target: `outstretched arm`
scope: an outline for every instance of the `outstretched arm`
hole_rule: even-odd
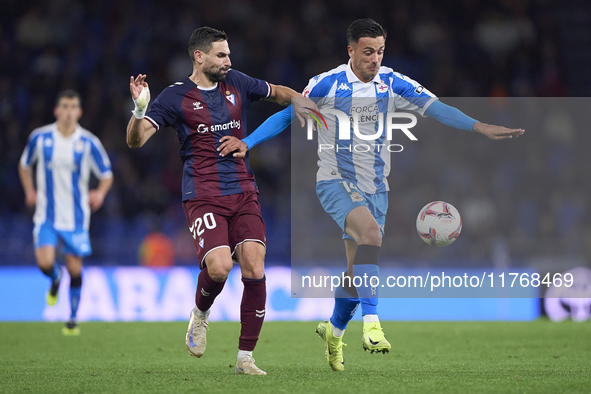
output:
[[[130,92],[135,105],[132,116],[129,121],[127,128],[127,143],[130,148],[134,149],[143,146],[145,143],[157,130],[155,126],[144,118],[150,98],[149,88],[147,82],[145,82],[146,75],[140,74],[135,80],[133,76],[130,77]]]
[[[287,128],[291,122],[291,115],[292,105],[272,115],[247,137],[241,140],[231,136],[225,136],[220,139],[221,144],[217,150],[220,151],[220,156],[225,156],[234,151],[233,157],[241,158],[245,156],[247,151],[256,145],[277,135]]]
[[[318,109],[315,102],[290,88],[285,86],[270,84],[271,88],[269,99],[281,105],[285,105],[286,106],[292,104],[296,115],[300,122],[301,127],[305,127],[306,119],[309,118],[309,108],[318,111]],[[297,98],[297,100],[292,100],[293,98]]]
[[[466,115],[456,108],[445,104],[437,100],[432,103],[426,110],[425,115],[430,116],[442,123],[451,127],[480,133],[493,140],[497,140],[511,138],[516,138],[524,133],[525,129],[510,129],[505,127],[485,124],[478,121]]]

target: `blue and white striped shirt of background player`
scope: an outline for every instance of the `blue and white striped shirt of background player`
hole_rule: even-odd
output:
[[[33,220],[37,229],[42,225],[49,225],[58,231],[84,232],[88,230],[90,222],[90,208],[88,202],[89,183],[91,170],[98,179],[105,179],[112,176],[110,161],[104,148],[98,138],[87,130],[79,126],[71,136],[65,137],[58,131],[56,122],[34,130],[29,137],[28,141],[20,160],[21,167],[27,168],[37,162],[36,176],[37,203]]]
[[[359,80],[352,71],[350,62],[312,78],[304,91],[304,95],[315,101],[319,109],[328,108],[341,110],[350,116],[352,107],[358,97],[363,106],[370,106],[372,100],[381,112],[398,110],[416,112],[423,116],[430,116],[442,123],[460,129],[471,131],[476,121],[455,108],[442,103],[430,92],[417,82],[383,65],[374,79],[366,83]],[[388,190],[387,177],[390,171],[390,150],[375,147],[373,152],[357,152],[351,149],[319,149],[317,181],[342,178],[354,183],[363,193],[372,194]],[[283,131],[291,122],[291,106],[269,118],[243,141],[251,148]],[[318,144],[336,145],[337,125],[336,116],[324,116],[328,126],[328,132],[318,133]],[[359,132],[368,135],[376,133],[376,122],[366,123],[359,122]],[[352,131],[350,144],[354,146],[358,144],[368,144],[368,141],[361,140]],[[381,137],[370,145],[384,144],[385,132]]]

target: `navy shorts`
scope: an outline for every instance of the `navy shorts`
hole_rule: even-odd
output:
[[[266,246],[266,232],[256,192],[250,192],[211,198],[197,198],[184,201],[183,206],[191,235],[193,238],[198,260],[202,268],[208,253],[215,249],[226,247],[234,254],[237,246],[246,241],[254,241]]]

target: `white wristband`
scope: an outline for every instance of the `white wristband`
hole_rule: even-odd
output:
[[[140,119],[144,118],[150,98],[149,91],[149,87],[144,87],[138,98],[133,100],[136,107],[132,110],[132,114],[137,118]]]

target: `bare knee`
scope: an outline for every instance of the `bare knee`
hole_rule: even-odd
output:
[[[356,241],[358,245],[362,244],[378,246],[381,246],[382,241],[382,237],[381,230],[379,226],[375,221],[361,228],[358,235],[358,239]]]
[[[248,264],[241,264],[241,270],[243,278],[254,279],[262,279],[264,276],[264,259],[252,261]]]
[[[240,246],[244,246],[238,252],[238,258],[240,263],[242,276],[249,279],[260,279],[264,277],[264,266],[265,248],[262,244],[256,243],[249,243],[248,245],[244,244]]]
[[[82,270],[82,257],[70,255],[66,255],[66,265],[68,272],[72,278],[78,277],[81,276]]]
[[[207,271],[209,275],[214,281],[218,282],[222,282],[226,280],[232,268],[233,263],[231,254],[229,248],[219,248],[212,250],[206,255],[205,260],[205,264],[207,267]]]
[[[55,250],[51,247],[42,247],[35,250],[36,259],[38,267],[42,270],[46,271],[52,268],[55,260]]]
[[[226,280],[231,270],[232,266],[232,262],[231,260],[228,262],[219,261],[207,263],[208,274],[214,281],[218,282],[222,282]]]
[[[367,207],[363,206],[364,207],[357,207],[350,211],[346,218],[345,227],[345,232],[354,239],[358,245],[364,244],[377,246],[381,246],[382,236],[380,227],[373,216],[370,212]]]

